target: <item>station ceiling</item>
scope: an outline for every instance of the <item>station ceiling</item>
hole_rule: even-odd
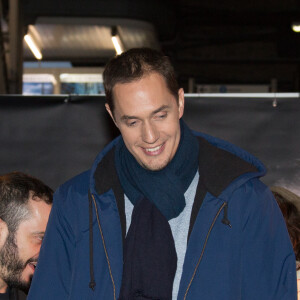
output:
[[[266,83],[275,77],[280,83],[282,90],[292,90],[299,89],[300,81],[300,35],[291,30],[292,22],[300,22],[300,0],[273,0],[245,1],[229,0],[225,1],[175,0],[171,1],[157,0],[63,0],[22,0],[25,31],[31,31],[41,48],[44,61],[58,60],[69,61],[77,66],[103,66],[115,53],[110,37],[112,27],[117,26],[119,33],[126,48],[146,46],[160,49],[168,55],[174,64],[180,80],[184,83],[191,77],[198,81],[209,83],[215,82]],[[24,59],[28,61],[35,59],[24,45]]]

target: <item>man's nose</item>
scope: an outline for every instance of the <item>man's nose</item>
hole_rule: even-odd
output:
[[[142,137],[143,141],[149,144],[153,144],[158,140],[159,136],[159,132],[154,124],[150,122],[145,122],[142,127]]]

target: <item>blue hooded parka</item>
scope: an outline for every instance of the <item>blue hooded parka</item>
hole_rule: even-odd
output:
[[[229,300],[296,300],[296,276],[295,257],[283,218],[277,204],[270,191],[259,179],[266,171],[260,161],[245,151],[229,143],[205,134],[193,132],[200,141],[199,170],[201,181],[198,185],[196,196],[197,202],[192,212],[190,229],[182,276],[177,300],[212,300],[216,299]],[[109,144],[97,157],[91,169],[79,175],[62,185],[55,193],[53,206],[50,216],[38,263],[28,298],[30,300],[83,300],[88,299],[117,300],[121,286],[123,263],[123,243],[125,235],[126,221],[124,210],[124,196],[114,166],[114,148],[120,137]]]

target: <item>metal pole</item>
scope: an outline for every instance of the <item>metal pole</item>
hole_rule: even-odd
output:
[[[8,81],[7,77],[6,58],[5,53],[4,38],[3,34],[1,21],[4,17],[3,15],[3,11],[2,2],[0,2],[0,94],[6,94],[8,91]]]
[[[22,85],[23,63],[23,38],[24,34],[23,25],[23,17],[21,13],[21,0],[9,0],[9,54],[10,59],[9,70],[9,87],[10,85],[9,92],[12,94],[22,94]]]

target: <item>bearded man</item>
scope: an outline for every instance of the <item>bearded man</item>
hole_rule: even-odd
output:
[[[53,190],[39,180],[28,175],[18,172],[14,172],[0,176],[0,300],[20,300],[25,299],[35,270],[41,245],[52,205]]]

